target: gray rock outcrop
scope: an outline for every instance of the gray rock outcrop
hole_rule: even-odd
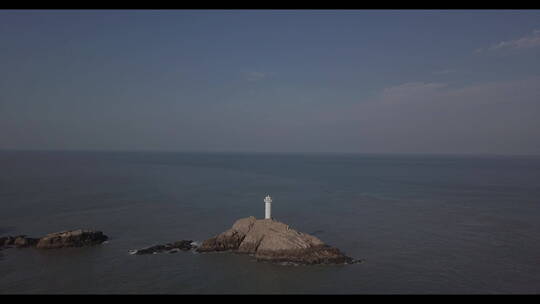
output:
[[[14,247],[18,248],[33,247],[40,249],[47,249],[71,247],[77,247],[90,246],[100,244],[107,240],[109,238],[100,231],[81,229],[76,230],[66,231],[49,234],[41,238],[30,238],[25,236],[25,235],[0,237],[0,249]]]
[[[36,248],[41,249],[50,249],[70,247],[76,247],[91,246],[100,244],[106,241],[109,238],[100,231],[81,229],[76,230],[66,231],[49,234],[41,238],[37,244],[36,243]]]
[[[165,252],[170,253],[175,253],[181,251],[188,251],[194,248],[192,240],[183,240],[172,243],[168,243],[164,245],[157,245],[141,249],[135,250],[130,251],[130,254],[142,255],[145,254],[152,254]]]

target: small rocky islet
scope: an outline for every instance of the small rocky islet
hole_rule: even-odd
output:
[[[271,219],[258,219],[251,216],[236,221],[231,228],[224,232],[204,241],[200,245],[190,240],[185,240],[164,245],[158,245],[137,250],[132,250],[130,254],[154,254],[162,252],[167,252],[171,253],[192,250],[199,253],[222,252],[230,252],[251,255],[258,261],[284,264],[305,265],[328,264],[354,264],[360,261],[347,256],[338,249],[325,244],[315,236],[300,232],[281,222]]]
[[[39,249],[53,249],[75,247],[83,247],[97,245],[102,243],[108,240],[108,237],[100,231],[85,229],[78,229],[76,230],[72,230],[59,232],[48,234],[40,238],[32,238],[25,235],[11,236],[0,237],[0,249],[4,249],[13,247],[18,248],[22,248],[33,247]]]

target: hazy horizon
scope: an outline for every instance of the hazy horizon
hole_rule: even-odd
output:
[[[442,152],[438,153],[408,152],[348,152],[326,151],[251,151],[229,150],[168,150],[146,149],[133,149],[129,150],[115,149],[0,149],[0,152],[87,152],[106,153],[110,152],[125,153],[168,153],[191,154],[195,153],[208,154],[260,154],[281,155],[279,154],[292,155],[358,155],[397,156],[419,156],[423,155],[428,156],[458,156],[456,157],[464,156],[479,157],[483,156],[504,157],[540,157],[540,154],[529,154],[489,153],[446,153]]]
[[[2,10],[0,19],[0,150],[125,151],[248,153],[423,154],[452,155],[540,155],[540,11],[384,10],[317,11],[303,10],[212,10],[208,11],[174,10],[28,11]]]

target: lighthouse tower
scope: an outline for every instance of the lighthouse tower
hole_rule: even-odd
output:
[[[271,219],[271,208],[272,198],[268,195],[267,195],[264,200],[265,204],[265,219]]]

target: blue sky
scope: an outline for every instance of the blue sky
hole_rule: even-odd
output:
[[[233,11],[105,11],[5,11],[0,12],[0,149],[39,149],[303,152],[540,154],[540,11],[435,11],[337,11]]]

